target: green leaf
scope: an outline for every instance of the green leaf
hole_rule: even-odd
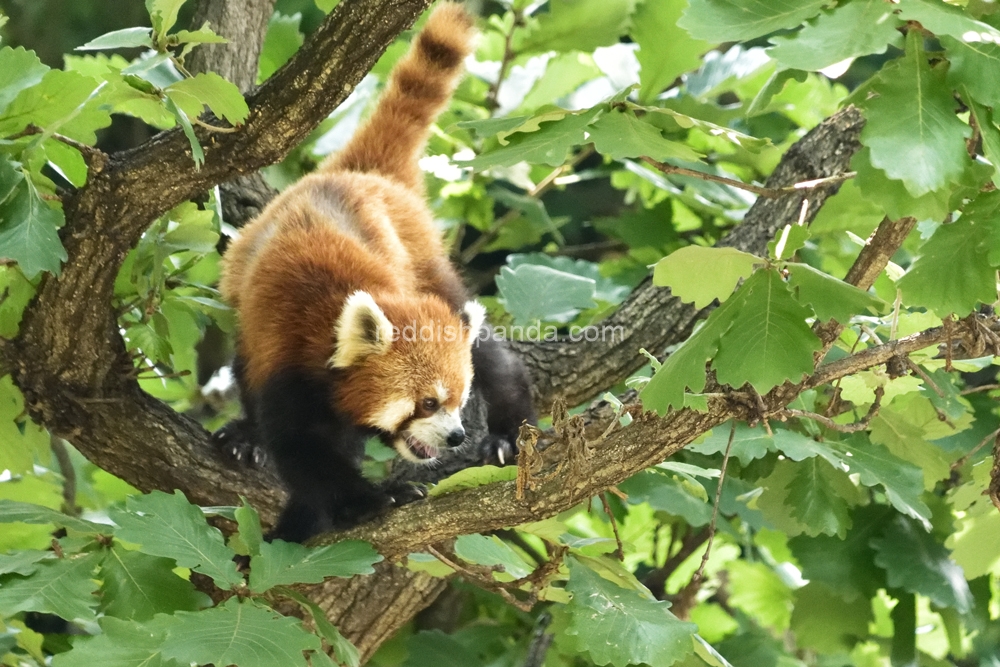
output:
[[[197,170],[204,161],[204,153],[188,117],[168,94],[162,100],[164,105],[181,127],[189,143],[192,153],[192,157]]]
[[[863,146],[852,159],[851,166],[857,174],[854,180],[859,191],[865,199],[879,206],[889,218],[895,220],[905,217],[914,217],[920,220],[943,220],[951,210],[949,203],[951,188],[946,186],[934,192],[929,192],[917,198],[911,195],[902,181],[889,178],[886,172],[873,166],[870,159],[870,150]]]
[[[991,303],[996,299],[995,270],[989,259],[989,241],[1000,225],[1000,216],[994,206],[1000,202],[1000,193],[993,192],[982,195],[967,207],[966,211],[959,220],[940,226],[920,248],[918,257],[898,283],[906,305],[927,307],[942,318],[952,313],[962,317],[973,311],[980,302]]]
[[[640,86],[638,94],[639,102],[645,104],[651,102],[683,73],[697,69],[700,63],[700,55],[712,47],[710,43],[693,38],[676,23],[688,4],[687,0],[647,0],[639,5],[632,19],[631,37],[639,46],[637,57],[640,64]]]
[[[328,643],[333,646],[335,655],[339,664],[348,667],[360,667],[360,656],[356,647],[344,637],[334,625],[328,619],[326,613],[315,603],[293,589],[283,588],[279,593],[294,600],[310,613],[317,630]]]
[[[96,552],[40,563],[33,574],[27,577],[7,574],[0,582],[0,607],[7,616],[24,610],[54,614],[68,620],[92,620],[95,616],[94,608],[99,600],[94,594],[98,586],[92,577],[102,555]]]
[[[781,632],[789,626],[792,604],[792,593],[789,588],[771,568],[760,562],[750,563],[739,559],[729,564],[729,580],[731,588],[730,604],[748,614],[763,625]]]
[[[907,419],[911,415],[887,408],[871,421],[870,436],[871,442],[883,445],[896,456],[920,467],[923,472],[924,489],[928,491],[933,489],[940,480],[950,476],[950,460],[939,446],[927,440],[928,435],[923,428]]]
[[[774,260],[785,260],[793,257],[796,252],[804,247],[811,234],[810,228],[804,225],[788,224],[776,231],[774,240],[768,243],[768,255]]]
[[[91,145],[96,143],[95,131],[110,125],[111,117],[93,97],[99,83],[92,78],[71,71],[49,70],[38,84],[23,90],[9,104],[0,119],[0,136],[18,132],[31,123],[51,132],[57,132]]]
[[[179,10],[186,0],[145,0],[145,6],[151,18],[153,29],[158,35],[165,35],[173,27],[176,22]]]
[[[711,313],[702,328],[694,333],[684,344],[670,355],[653,377],[640,392],[640,398],[645,410],[652,410],[663,416],[670,408],[679,409],[684,406],[684,393],[686,388],[697,394],[704,389],[706,381],[706,362],[715,355],[721,338],[737,320],[742,304],[736,299],[728,299]]]
[[[757,271],[745,282],[731,299],[739,304],[739,322],[724,333],[719,342],[718,352],[712,364],[719,381],[735,388],[749,382],[761,395],[787,380],[796,381],[813,369],[812,353],[820,348],[820,341],[804,321],[811,313],[793,299],[780,275],[775,270]]]
[[[64,224],[64,216],[60,209],[51,207],[43,200],[32,182],[25,177],[15,188],[14,192],[0,207],[0,258],[6,258],[17,263],[27,278],[32,279],[45,270],[58,276],[61,269],[61,263],[67,259],[67,255],[56,230]]]
[[[775,440],[761,426],[751,427],[743,422],[737,422],[730,455],[745,465],[756,459],[762,458],[770,452],[775,451]],[[709,456],[724,453],[728,445],[732,422],[726,422],[716,427],[706,436],[702,442],[690,445],[685,449]]]
[[[848,465],[850,474],[859,474],[861,483],[867,486],[882,485],[891,504],[899,511],[920,521],[929,529],[930,510],[920,497],[924,487],[922,470],[911,463],[897,457],[884,447],[870,442],[864,436],[856,435],[846,442],[830,443],[836,450],[844,454],[843,461]]]
[[[162,648],[163,656],[185,664],[238,665],[242,667],[307,667],[303,651],[320,649],[320,641],[317,636],[305,631],[298,619],[283,616],[271,609],[251,601],[241,602],[236,596],[223,604],[200,612],[179,612],[175,614],[177,622],[168,627],[168,637]]]
[[[518,324],[527,324],[538,320],[562,322],[571,320],[581,309],[595,307],[594,297],[596,284],[594,280],[536,264],[523,264],[513,269],[504,265],[496,281],[504,306]]]
[[[827,2],[823,0],[771,0],[767,2],[756,0],[691,0],[690,6],[677,24],[689,31],[694,37],[716,43],[728,41],[744,41],[765,35],[778,30],[796,27],[805,20],[815,16]]]
[[[870,505],[866,507],[855,508],[851,513],[852,525],[844,539],[822,535],[816,537],[798,536],[789,539],[788,544],[801,568],[803,578],[813,582],[822,583],[834,590],[846,601],[863,600],[867,603],[879,588],[885,588],[885,572],[873,564],[874,550],[870,545],[871,539],[880,533],[886,522],[894,513],[892,509],[883,505]]]
[[[653,248],[661,252],[678,241],[678,235],[672,224],[673,216],[672,202],[668,199],[649,209],[641,208],[634,213],[625,213],[617,217],[599,218],[591,222],[601,233],[618,238],[634,249]]]
[[[100,578],[103,582],[101,603],[103,614],[124,619],[140,621],[151,620],[156,613],[172,613],[178,610],[194,611],[211,603],[209,598],[195,589],[191,582],[173,572],[175,565],[172,559],[154,557],[133,551],[127,551],[116,544],[108,553],[101,565]]]
[[[25,179],[24,172],[20,169],[20,165],[6,156],[0,156],[0,204],[6,202],[10,196],[14,193],[17,187]]]
[[[684,130],[696,130],[711,138],[722,138],[737,147],[756,154],[763,148],[771,144],[769,139],[756,137],[743,133],[726,126],[688,115],[667,107],[645,107],[629,104],[629,107],[636,111],[640,111],[648,115],[647,120],[657,126],[669,132],[676,132]]]
[[[481,139],[490,138],[502,133],[506,135],[516,130],[527,123],[531,117],[527,115],[513,116],[464,121],[457,123],[454,127],[471,130]]]
[[[980,131],[982,142],[983,152],[992,165],[992,181],[995,186],[1000,184],[1000,131],[994,122],[993,113],[976,102],[964,87],[962,94]],[[991,262],[995,264],[1000,262]]]
[[[288,17],[276,11],[270,18],[266,34],[261,51],[257,80],[258,84],[266,80],[292,57],[302,45],[304,41],[304,37],[300,30],[302,16],[299,12]]]
[[[554,256],[543,253],[519,253],[508,255],[506,264],[514,270],[523,265],[534,265],[545,266],[566,273],[594,280],[595,284],[594,298],[600,301],[616,304],[620,303],[630,294],[631,290],[629,286],[620,284],[601,274],[601,266],[596,263],[564,256]]]
[[[455,542],[455,554],[467,562],[485,566],[502,565],[505,573],[516,579],[522,578],[531,573],[532,569],[513,549],[494,535],[488,536],[477,534],[460,535]]]
[[[254,556],[259,554],[261,545],[264,541],[259,516],[255,510],[247,504],[246,500],[241,498],[243,503],[235,511],[235,517],[238,524],[238,540],[241,548],[237,549],[231,537],[230,546],[241,555]]]
[[[794,592],[795,601],[789,629],[794,633],[798,645],[807,646],[827,654],[847,653],[858,640],[868,636],[868,625],[872,618],[872,605],[868,598],[857,598],[848,602],[823,583],[812,582]]]
[[[939,36],[944,35],[973,42],[1000,43],[1000,30],[975,19],[958,6],[950,5],[938,0],[901,0],[899,4],[900,18],[906,21],[917,21],[925,28]]]
[[[697,309],[706,307],[716,299],[724,301],[731,295],[739,280],[748,278],[753,272],[754,266],[765,264],[764,260],[733,248],[713,248],[691,245],[677,250],[661,260],[654,266],[653,283],[658,286],[670,288],[673,295],[687,302],[692,302]],[[705,266],[712,266],[712,272],[703,272]]]
[[[854,0],[830,10],[826,10],[810,21],[796,35],[774,37],[771,41],[775,46],[768,50],[768,54],[783,66],[800,70],[817,71],[850,58],[885,52],[888,46],[902,47],[902,36],[897,29],[901,23],[894,15],[895,6],[886,4],[883,0]]]
[[[856,488],[845,473],[831,466],[828,462],[817,457],[812,457],[795,466],[792,479],[787,486],[786,504],[791,508],[791,516],[799,520],[805,527],[804,533],[810,535],[826,534],[833,535],[845,535],[850,523],[847,504],[844,499],[857,496]]]
[[[209,26],[208,21],[198,29],[193,31],[189,30],[181,30],[173,34],[172,37],[178,44],[187,44],[191,45],[198,44],[217,44],[228,43],[229,40],[215,33]]]
[[[702,156],[685,144],[665,139],[656,127],[638,118],[630,111],[613,110],[604,114],[586,130],[597,151],[617,160],[646,156],[657,160],[676,159],[688,161],[698,161]]]
[[[349,540],[318,548],[310,548],[299,544],[276,540],[261,543],[259,555],[252,557],[249,581],[252,590],[260,594],[274,586],[301,583],[319,583],[329,577],[349,577],[360,574],[370,574],[374,572],[372,565],[382,560],[382,556],[377,553],[368,542],[356,540]]]
[[[712,506],[706,500],[695,495],[692,488],[670,475],[655,470],[648,470],[638,473],[617,486],[627,496],[632,504],[647,503],[654,510],[666,512],[682,518],[691,526],[705,526],[711,521]],[[704,494],[704,487],[698,487]]]
[[[12,477],[34,472],[35,461],[44,459],[51,449],[51,438],[47,431],[25,418],[26,410],[25,402],[21,391],[15,386],[11,376],[0,377],[0,444],[0,470],[7,470]],[[17,295],[17,299],[30,298],[32,292],[23,293],[21,285],[28,282],[22,278],[18,279],[21,274],[13,269],[9,269],[0,274],[0,294],[8,297],[0,305],[5,305],[11,294]],[[46,508],[29,506],[28,512],[41,511],[44,516],[53,511]],[[4,512],[0,508],[0,522]],[[0,307],[0,316],[6,315]]]
[[[838,469],[846,469],[843,458],[839,452],[835,451],[825,442],[820,442],[813,438],[785,428],[774,429],[773,441],[775,448],[788,458],[796,462],[805,460],[809,458],[819,456]]]
[[[694,651],[691,639],[698,627],[679,620],[668,611],[669,603],[654,600],[636,591],[623,588],[601,577],[574,558],[569,558],[568,562],[570,573],[567,589],[573,594],[573,600],[566,608],[571,617],[566,633],[576,637],[578,647],[587,651],[595,664],[619,667],[643,663],[656,667],[667,667]]]
[[[164,658],[161,653],[161,647],[166,636],[165,622],[143,625],[130,621],[124,621],[111,617],[103,617],[99,623],[104,633],[91,638],[81,637],[75,641],[72,650],[54,655],[51,667],[93,667],[97,665],[104,667],[180,667],[180,663]]]
[[[0,115],[6,108],[18,95],[22,91],[40,83],[50,68],[42,63],[33,51],[28,51],[21,47],[13,48],[4,46],[0,51]]]
[[[971,129],[955,115],[955,102],[951,90],[945,83],[945,74],[942,68],[930,69],[922,47],[923,38],[918,31],[910,31],[907,41],[906,55],[885,66],[872,87],[875,97],[862,102],[867,120],[861,135],[861,142],[869,148],[872,165],[886,172],[889,178],[902,180],[909,193],[917,197],[959,181],[969,160],[964,141]]]
[[[408,657],[401,667],[481,667],[483,662],[476,653],[452,636],[447,635],[439,630],[418,632],[410,637],[406,644]]]
[[[544,74],[534,84],[531,89],[521,102],[514,114],[520,113],[520,110],[531,111],[548,104],[553,104],[559,99],[573,92],[584,83],[602,77],[603,73],[594,61],[592,55],[578,52],[559,53],[548,61]]]
[[[78,51],[99,50],[140,47],[153,48],[154,44],[151,37],[152,29],[143,27],[134,27],[114,31],[104,34],[74,49]]]
[[[571,147],[584,143],[586,127],[596,120],[602,111],[603,104],[578,114],[567,114],[554,120],[543,120],[536,131],[519,131],[507,136],[508,143],[482,153],[473,160],[456,162],[459,166],[470,167],[479,170],[495,166],[511,166],[519,162],[544,163],[553,166],[561,166],[565,161]]]
[[[440,481],[429,491],[428,496],[433,497],[477,487],[496,482],[511,481],[515,479],[517,471],[516,467],[511,466],[501,467],[488,465],[463,469]]]
[[[628,19],[634,5],[634,0],[549,0],[549,12],[539,18],[537,27],[529,32],[526,37],[515,40],[515,50],[519,53],[578,50],[589,52],[598,47],[617,43],[619,36],[625,32]]]
[[[885,526],[881,536],[871,540],[871,545],[876,550],[875,562],[885,570],[889,586],[926,596],[938,607],[952,607],[961,613],[966,613],[973,607],[973,599],[961,568],[949,558],[948,550],[934,539],[933,535],[922,530],[912,521],[898,515],[895,520]]]
[[[0,554],[0,575],[15,573],[24,576],[32,575],[38,568],[38,563],[41,561],[56,558],[55,553],[51,551],[33,550],[21,550],[6,554]]]
[[[248,117],[249,109],[243,96],[235,85],[213,72],[198,74],[192,78],[183,79],[171,85],[166,89],[168,92],[177,91],[193,96],[206,106],[219,118],[223,118],[233,125],[239,125]]]
[[[956,88],[965,87],[971,94],[971,98],[983,105],[993,107],[1000,105],[1000,44],[984,42],[969,42],[943,35],[941,42],[945,48],[950,65],[948,71],[948,84]]]
[[[174,559],[179,566],[191,568],[212,578],[220,588],[226,589],[244,583],[232,560],[234,552],[226,546],[220,532],[207,524],[199,508],[189,503],[179,490],[170,495],[157,490],[147,495],[131,496],[126,501],[126,509],[114,508],[108,513],[119,527],[116,535],[119,539],[139,545],[139,550],[146,554]]]
[[[102,524],[98,524],[68,515],[53,509],[34,504],[4,499],[0,499],[0,523],[21,522],[31,524],[45,525],[49,524],[69,529],[87,535],[110,535],[114,530],[113,526]]]
[[[789,283],[793,295],[800,303],[811,307],[820,321],[834,320],[843,324],[847,324],[852,316],[869,311],[879,311],[886,305],[881,299],[805,264],[790,264],[786,267],[789,272]]]

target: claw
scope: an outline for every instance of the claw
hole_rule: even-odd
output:
[[[239,449],[240,448],[235,446],[231,448],[231,450],[232,454],[237,461],[241,460],[242,457]]]
[[[264,454],[260,450],[255,448],[253,451],[253,460],[256,465],[261,465],[264,458]]]
[[[502,466],[506,465],[503,446],[497,447],[497,455],[498,459]]]

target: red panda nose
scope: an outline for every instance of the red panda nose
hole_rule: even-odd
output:
[[[459,428],[450,432],[446,438],[447,446],[456,447],[463,443],[466,435],[464,429]]]

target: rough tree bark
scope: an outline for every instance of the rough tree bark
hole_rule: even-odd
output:
[[[247,98],[252,112],[245,125],[229,135],[199,132],[207,162],[195,172],[185,138],[177,131],[164,133],[135,150],[111,156],[96,153],[87,156],[91,168],[87,185],[64,200],[67,222],[61,234],[69,256],[60,276],[45,278],[23,318],[17,339],[0,344],[0,367],[12,373],[33,418],[72,443],[90,460],[143,490],[179,488],[199,504],[235,504],[242,493],[271,521],[284,498],[277,481],[267,470],[236,470],[212,449],[205,430],[139,390],[111,308],[113,282],[125,255],[156,216],[212,187],[279,160],[346,97],[392,39],[425,9],[429,0],[343,0],[289,64]],[[549,466],[562,465],[565,471],[517,500],[513,482],[493,484],[401,508],[376,521],[328,540],[356,537],[372,541],[387,559],[373,575],[307,587],[307,591],[366,657],[442,590],[443,582],[396,566],[390,561],[460,534],[494,529],[555,515],[669,456],[707,430],[732,416],[760,417],[738,400],[713,400],[706,414],[683,410],[663,419],[632,408],[636,418],[631,426],[595,440],[612,417],[605,406],[590,411],[591,428],[580,418],[559,422],[552,446],[543,453]],[[576,404],[617,381],[640,365],[639,346],[656,351],[687,336],[698,314],[647,282],[639,287],[609,324],[623,324],[628,335],[612,347],[584,343],[524,344],[518,346],[536,379],[536,398],[544,410],[559,395]],[[772,188],[843,173],[858,145],[861,117],[849,108],[824,123],[791,148],[767,184]],[[798,218],[803,196],[812,216],[836,187],[825,187],[757,203],[724,243],[760,254],[776,229]],[[936,329],[824,367],[818,377],[835,377],[944,340],[945,334]],[[229,8],[251,4],[231,0],[207,0],[200,16],[213,16],[218,27],[234,17]],[[766,397],[767,409],[777,409],[810,384],[809,380]],[[256,0],[246,20],[259,33],[273,0]],[[887,255],[884,251],[861,256],[869,275]],[[215,61],[208,51],[201,66],[224,70],[237,59]],[[227,71],[247,89],[251,74]],[[254,63],[252,48],[238,57]],[[256,199],[255,207],[266,201],[266,191]]]

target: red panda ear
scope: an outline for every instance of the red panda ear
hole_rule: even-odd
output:
[[[486,311],[484,307],[476,301],[468,301],[464,306],[461,314],[461,318],[469,330],[469,340],[470,344],[476,340],[485,321],[486,317]]]
[[[350,295],[346,302],[335,327],[336,341],[334,355],[328,360],[328,365],[333,368],[348,368],[371,354],[383,354],[389,350],[393,337],[393,326],[381,309],[368,292],[358,291]]]

